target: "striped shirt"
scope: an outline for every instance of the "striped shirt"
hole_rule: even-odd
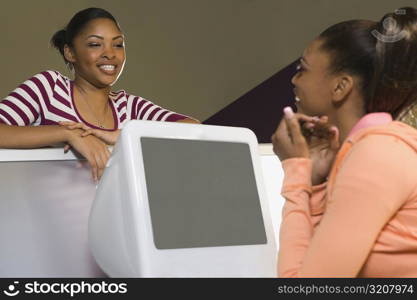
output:
[[[10,125],[27,126],[46,125],[56,125],[61,121],[68,121],[84,123],[90,127],[95,128],[99,128],[83,120],[75,105],[73,95],[73,82],[63,75],[56,71],[46,71],[37,74],[23,83],[0,102],[0,123],[4,123]],[[123,90],[109,93],[109,101],[116,127],[111,130],[121,129],[127,121],[132,120],[175,121],[187,118],[189,117],[164,109],[141,97],[128,94]]]

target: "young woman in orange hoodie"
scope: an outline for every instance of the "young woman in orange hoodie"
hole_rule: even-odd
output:
[[[278,262],[278,277],[417,277],[417,130],[392,118],[402,118],[410,121],[410,109],[417,98],[417,11],[413,8],[404,8],[384,16],[379,23],[368,21],[350,21],[337,24],[326,30],[306,48],[302,57],[299,71],[293,78],[297,103],[298,114],[294,114],[289,107],[284,110],[285,116],[272,137],[275,152],[282,161],[285,175],[282,192],[286,200],[280,232],[280,246]]]

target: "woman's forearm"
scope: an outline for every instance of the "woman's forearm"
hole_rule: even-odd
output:
[[[58,143],[67,142],[69,138],[70,132],[69,130],[62,126],[56,125],[32,126],[16,126],[0,124],[0,148],[36,148],[48,146]]]
[[[286,200],[283,208],[282,219],[280,229],[278,261],[278,277],[300,277],[299,272],[302,266],[303,260],[313,234],[314,229],[312,217],[310,213],[310,199],[312,190],[311,181],[311,173],[312,163],[310,159],[302,158],[293,158],[282,161],[282,164],[285,175],[282,187],[282,195]]]

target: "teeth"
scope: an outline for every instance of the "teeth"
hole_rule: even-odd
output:
[[[102,69],[104,70],[111,71],[112,71],[116,68],[115,67],[114,65],[102,65],[98,67]]]
[[[299,102],[300,100],[301,99],[297,96],[295,96],[295,101]]]

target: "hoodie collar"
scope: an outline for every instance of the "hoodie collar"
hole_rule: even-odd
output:
[[[381,125],[386,124],[392,121],[392,116],[388,113],[382,112],[378,112],[380,113],[371,113],[367,114],[360,119],[351,130],[348,136],[349,137],[350,137],[358,131],[369,127]]]

